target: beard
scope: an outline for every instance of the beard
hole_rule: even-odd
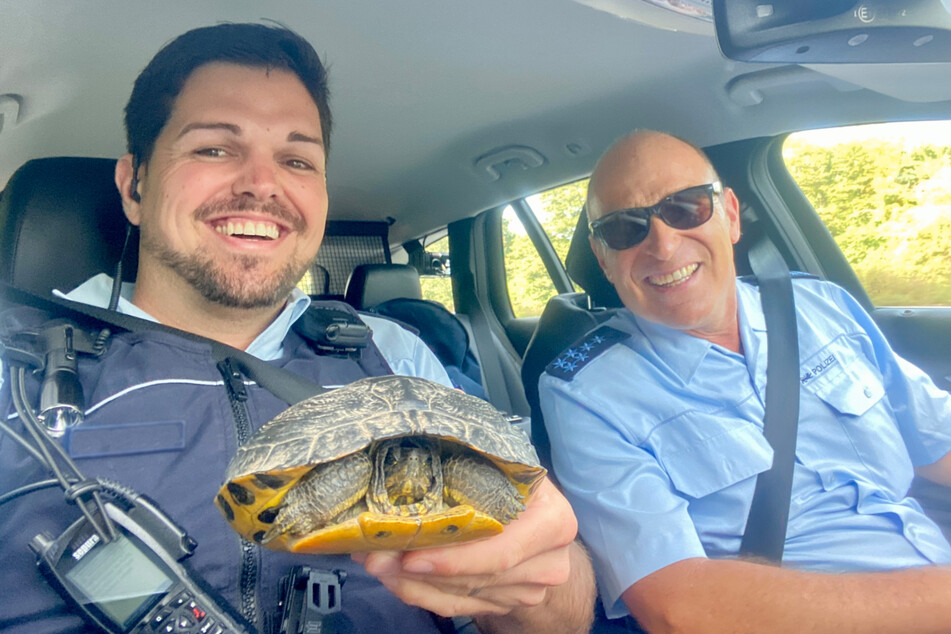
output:
[[[264,256],[241,254],[216,259],[204,252],[185,253],[174,250],[159,237],[143,226],[140,239],[142,249],[150,253],[160,262],[197,290],[206,300],[229,308],[252,309],[271,307],[285,302],[292,290],[311,264],[293,257],[278,270],[270,274],[261,273],[270,265],[270,259]],[[251,207],[239,201],[229,201],[200,208],[195,215],[200,219],[224,209],[235,211],[246,211]],[[272,210],[265,206],[265,210],[299,230],[303,223],[281,208]]]

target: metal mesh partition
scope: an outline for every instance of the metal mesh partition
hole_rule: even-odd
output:
[[[328,223],[325,236],[316,258],[301,287],[311,294],[322,294],[343,295],[350,274],[357,265],[367,263],[391,263],[388,241],[388,224],[383,222],[332,221]],[[303,288],[308,285],[312,288]]]

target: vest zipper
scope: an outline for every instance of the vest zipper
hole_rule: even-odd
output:
[[[250,438],[252,433],[249,414],[246,403],[248,396],[242,375],[235,367],[227,357],[216,365],[224,379],[233,415],[237,444],[242,447]],[[240,538],[242,552],[239,581],[240,589],[241,612],[244,617],[261,629],[257,607],[257,589],[259,565],[259,549],[250,541]]]

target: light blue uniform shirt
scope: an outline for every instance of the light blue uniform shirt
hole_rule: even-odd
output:
[[[370,327],[374,341],[395,374],[422,377],[453,388],[452,383],[439,361],[421,339],[392,321],[381,318],[361,314],[361,319]],[[283,341],[291,327],[310,305],[310,298],[296,287],[284,308],[265,330],[247,347],[246,352],[265,361],[279,359],[283,353]],[[104,308],[108,306],[112,288],[112,278],[105,274],[98,274],[67,294],[55,291],[56,295],[75,301]],[[134,284],[124,282],[117,308],[117,312],[152,321],[158,321],[131,303]],[[4,376],[0,365],[0,377]]]
[[[581,535],[591,551],[607,613],[612,618],[628,613],[619,596],[636,581],[675,562],[694,557],[722,558],[736,556],[746,524],[757,474],[772,466],[772,450],[762,434],[766,376],[766,334],[758,287],[737,282],[743,355],[667,327],[643,320],[624,308],[606,324],[629,335],[590,359],[585,351],[592,340],[562,354],[555,363],[568,372],[553,370],[540,378],[540,400],[551,441],[554,470],[578,516]],[[916,466],[935,462],[951,450],[951,395],[937,388],[925,373],[895,355],[868,314],[842,289],[824,281],[797,279],[794,283],[799,332],[801,390],[799,427],[784,565],[814,571],[856,571],[951,563],[951,546],[915,500],[906,497]]]

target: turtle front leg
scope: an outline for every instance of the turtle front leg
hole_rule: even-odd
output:
[[[452,504],[466,504],[493,517],[503,524],[507,524],[525,509],[521,496],[516,488],[496,466],[486,459],[476,455],[459,452],[444,460],[443,473],[446,501]]]
[[[299,536],[306,535],[331,523],[339,516],[345,513],[365,497],[372,473],[371,461],[365,452],[358,452],[337,460],[316,466],[299,480],[284,496],[273,526],[262,538],[263,544],[284,534]]]

